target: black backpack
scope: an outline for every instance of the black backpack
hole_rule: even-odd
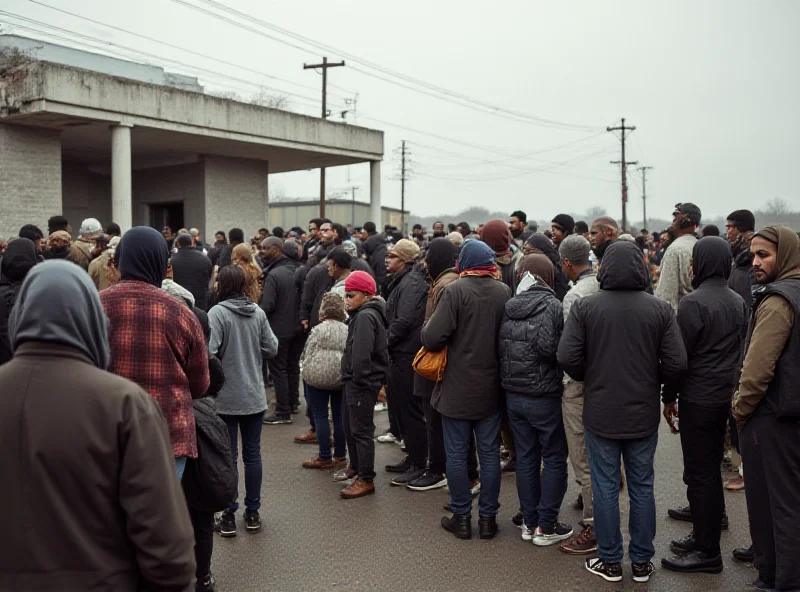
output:
[[[229,431],[223,420],[218,416],[213,398],[208,397],[194,401],[193,405],[196,427],[196,434],[198,453],[198,459],[188,459],[182,481],[186,499],[189,506],[199,511],[212,512],[224,511],[236,498],[238,481],[234,463],[231,457]]]

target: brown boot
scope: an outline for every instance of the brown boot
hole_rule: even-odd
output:
[[[590,525],[585,527],[581,533],[576,537],[561,544],[558,548],[563,552],[572,555],[582,555],[596,552],[597,548],[597,542],[594,535],[593,526]]]
[[[308,432],[302,435],[294,437],[295,443],[308,444],[315,444],[318,442],[316,432],[309,430]]]
[[[330,469],[334,468],[335,464],[333,459],[323,460],[318,454],[310,461],[303,462],[302,465],[303,468],[312,469]]]
[[[341,490],[340,494],[343,499],[354,499],[375,493],[375,487],[373,482],[368,482],[358,477],[351,485]]]

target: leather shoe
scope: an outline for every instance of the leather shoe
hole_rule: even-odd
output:
[[[494,538],[498,531],[498,527],[495,516],[479,516],[478,527],[479,525],[479,539],[490,539]]]
[[[458,515],[454,514],[451,518],[446,517],[442,517],[441,524],[443,528],[455,536],[460,539],[471,539],[472,533],[471,516],[467,515]]]
[[[668,509],[668,516],[676,520],[692,522],[691,509],[692,508],[688,505],[684,507],[674,508]]]
[[[693,531],[685,537],[671,541],[670,548],[673,553],[680,554],[685,554],[697,550],[697,542]]]
[[[746,548],[735,548],[732,553],[735,560],[746,563],[754,563],[754,550],[752,544]]]
[[[353,483],[340,491],[340,496],[344,499],[355,499],[375,493],[375,487],[373,482],[369,481],[365,481],[358,477]]]
[[[714,556],[699,550],[694,550],[688,553],[669,558],[662,558],[661,563],[664,568],[677,572],[694,573],[708,573],[717,574],[723,572],[723,562],[720,554]]]

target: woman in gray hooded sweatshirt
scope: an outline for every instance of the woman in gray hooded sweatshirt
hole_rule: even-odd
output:
[[[238,436],[241,431],[243,461],[245,473],[245,524],[248,532],[255,533],[261,529],[259,512],[262,478],[261,441],[262,419],[267,403],[262,370],[262,359],[275,357],[278,349],[278,341],[271,329],[264,311],[245,295],[245,274],[238,266],[227,266],[219,272],[217,289],[218,303],[208,313],[211,335],[208,354],[217,356],[222,362],[226,378],[226,382],[216,399],[218,413],[228,426],[234,465],[238,467]],[[232,500],[228,509],[223,513],[218,526],[221,535],[228,538],[236,535],[235,513],[238,508],[237,500]]]

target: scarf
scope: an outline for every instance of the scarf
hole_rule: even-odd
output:
[[[459,277],[492,277],[498,281],[501,277],[496,265],[487,265],[485,266],[479,266],[468,269],[459,273]]]
[[[739,233],[731,242],[731,249],[733,257],[736,258],[741,253],[746,250],[749,251],[754,232],[750,231]]]

